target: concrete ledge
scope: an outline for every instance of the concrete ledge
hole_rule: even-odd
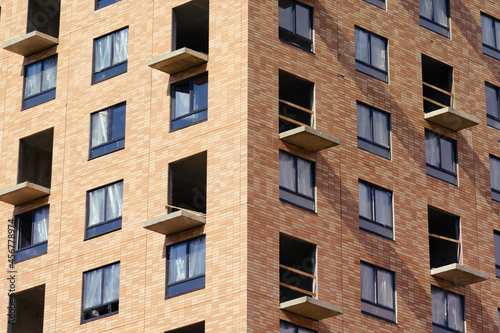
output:
[[[425,114],[424,119],[432,122],[454,131],[457,131],[474,126],[479,124],[479,120],[475,117],[459,111],[450,107],[445,107]]]
[[[325,133],[320,132],[312,128],[305,126],[301,126],[287,131],[283,132],[279,134],[279,139],[291,144],[295,145],[308,150],[315,152],[332,147],[336,146],[340,144],[340,139],[337,138]]]
[[[164,235],[168,235],[176,233],[200,226],[204,225],[206,222],[206,217],[202,213],[198,214],[190,212],[180,210],[175,212],[158,217],[147,221],[142,224],[143,228],[153,231],[157,232]]]
[[[153,68],[164,72],[170,74],[175,74],[185,70],[202,64],[208,61],[208,55],[204,53],[199,52],[185,47],[174,51],[167,54],[148,61],[148,66]]]
[[[10,204],[14,205],[18,205],[41,198],[50,194],[50,189],[27,181],[8,188],[4,190],[0,191],[0,201]]]
[[[58,38],[53,37],[44,33],[37,31],[33,31],[20,37],[11,40],[3,44],[3,49],[4,49],[23,56],[27,56],[38,52],[58,44]]]
[[[284,302],[280,304],[280,309],[286,311],[308,318],[319,321],[320,320],[334,316],[341,315],[343,312],[342,308],[316,299],[308,296],[304,296],[299,298]]]
[[[465,266],[454,263],[455,264],[451,264],[437,268],[431,269],[431,276],[443,279],[464,286],[484,281],[488,279],[488,275],[487,274]]]

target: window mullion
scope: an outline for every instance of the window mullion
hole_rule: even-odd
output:
[[[293,34],[296,34],[296,4],[293,0],[293,2],[291,2],[292,9],[291,10],[291,25]]]
[[[298,164],[298,159],[295,155],[294,157],[294,161],[295,177],[295,189],[296,193],[299,193],[299,182],[298,177],[299,179]]]
[[[108,111],[108,115],[107,119],[108,123],[107,125],[108,129],[107,138],[107,143],[108,143],[112,140],[113,136],[112,130],[113,118],[113,108],[109,108]]]
[[[374,268],[373,272],[374,290],[374,298],[375,304],[379,305],[378,296],[378,269],[376,268]]]
[[[372,215],[372,220],[375,221],[376,221],[376,204],[375,199],[376,201],[375,192],[375,188],[372,186],[370,186],[371,197]]]
[[[373,115],[373,109],[371,108],[369,108],[369,114],[370,132],[370,140],[371,142],[375,142],[374,128]]]
[[[104,206],[104,221],[101,222],[105,222],[108,221],[107,210],[108,212],[107,205],[108,207],[109,195],[109,186],[106,186],[105,189]]]

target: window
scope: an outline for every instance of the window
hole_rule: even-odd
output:
[[[494,243],[495,257],[496,277],[499,277],[500,279],[500,232],[498,231],[494,231]]]
[[[428,220],[429,240],[430,262],[431,269],[445,266],[449,264],[457,263],[461,264],[461,258],[460,223],[459,217],[448,213],[433,207],[428,207]]]
[[[314,83],[294,75],[281,70],[279,70],[279,133],[301,126],[314,127],[314,121],[313,102],[314,98]]]
[[[481,13],[482,40],[483,46],[483,53],[496,59],[500,61],[500,21],[490,16]]]
[[[456,141],[440,135],[434,132],[426,130],[425,132],[426,148],[426,173],[431,176],[452,184],[457,185],[457,154]]]
[[[172,85],[172,105],[171,128],[172,131],[207,120],[208,90],[208,73],[204,73],[204,74],[188,79],[179,82]]]
[[[500,159],[490,155],[489,159],[490,163],[490,173],[491,191],[492,199],[496,201],[500,202]]]
[[[461,296],[433,286],[431,287],[432,301],[432,313],[433,331],[434,333],[457,332],[464,332],[464,319],[465,321],[464,312],[463,297]]]
[[[395,282],[394,273],[362,262],[360,270],[361,280],[361,312],[369,314],[384,319],[395,322],[396,318],[395,313]]]
[[[125,111],[126,107],[125,102],[91,114],[91,127],[90,150],[90,159],[107,154],[120,149],[124,149],[125,135]]]
[[[376,35],[360,28],[356,27],[355,30],[355,46],[356,70],[380,80],[386,82],[388,81],[387,58],[387,39]]]
[[[119,1],[121,0],[96,0],[95,9],[96,10],[103,8]]]
[[[500,130],[500,88],[494,86],[489,84],[485,84],[486,105],[487,113],[487,124],[490,126]]]
[[[167,252],[168,259],[167,262],[167,284],[166,297],[172,297],[203,288],[205,285],[205,236],[203,236],[168,247]]]
[[[310,330],[293,324],[288,322],[282,321],[280,321],[280,333],[316,333],[316,331]]]
[[[97,83],[110,78],[126,72],[127,70],[128,48],[128,27],[127,27],[94,40],[94,58],[93,83]]]
[[[204,333],[205,331],[205,321],[194,324],[193,324],[179,328],[167,331],[164,333]]]
[[[420,25],[426,28],[446,37],[449,37],[449,4],[448,0],[420,0]]]
[[[385,0],[363,0],[382,9],[386,9],[386,5]]]
[[[84,273],[83,280],[82,322],[85,322],[113,314],[118,312],[119,302],[119,285],[120,263],[113,264],[89,271]]]
[[[313,51],[313,46],[312,36],[313,32],[313,8],[292,0],[279,0],[279,38],[284,41],[299,47],[308,51]]]
[[[279,189],[280,200],[282,200],[306,209],[315,211],[315,165],[314,163],[280,150],[279,155]]]
[[[359,210],[360,228],[367,231],[392,239],[393,237],[393,223],[392,200],[392,192],[364,182],[359,181],[358,185],[359,189]]]
[[[20,214],[16,216],[16,262],[20,262],[24,260],[28,259],[47,253],[48,228],[49,216],[49,206],[45,206],[34,210]]]
[[[24,85],[23,110],[27,109],[53,99],[55,99],[56,95],[57,60],[57,55],[55,55],[29,65],[25,66],[24,77]]]
[[[368,151],[390,160],[390,115],[384,112],[369,107],[359,103],[357,105],[357,136],[358,148]]]
[[[98,236],[121,228],[122,220],[123,181],[115,183],[87,192],[87,218],[86,239]]]

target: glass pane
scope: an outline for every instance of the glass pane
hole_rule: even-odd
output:
[[[394,308],[394,283],[393,279],[394,277],[393,273],[379,269],[377,272],[377,286],[378,304],[388,307],[392,309]]]
[[[432,15],[433,11],[432,6],[432,0],[420,0],[420,16],[424,17],[430,20],[432,20]]]
[[[279,0],[279,26],[290,31],[293,31],[292,26],[292,5],[290,0]]]
[[[296,6],[296,33],[299,35],[308,39],[311,39],[312,26],[310,20],[310,12],[309,8],[297,3]]]
[[[205,238],[203,237],[189,242],[189,277],[192,277],[206,273],[205,272]]]
[[[498,119],[499,117],[499,107],[498,103],[497,90],[491,86],[485,85],[486,106],[487,110],[487,114],[494,117]]]
[[[199,110],[207,107],[208,101],[208,75],[204,75],[204,76],[197,78],[193,80],[193,94],[194,92],[193,101],[193,111]]]
[[[36,94],[40,93],[41,89],[41,77],[42,63],[38,62],[33,64],[26,66],[25,79],[25,98]]]
[[[113,65],[123,62],[128,59],[128,28],[117,32],[112,35],[114,35],[113,48],[114,46],[113,59]]]
[[[386,71],[386,43],[385,39],[372,35],[370,39],[371,43],[371,65],[383,71]]]
[[[358,104],[357,107],[357,133],[358,137],[360,137],[370,141],[372,141],[371,132],[371,128],[370,109],[364,105]]]
[[[500,160],[494,157],[490,156],[490,170],[491,188],[500,191]]]
[[[373,140],[378,144],[384,146],[389,147],[389,118],[388,114],[373,110],[373,136],[374,136]]]
[[[491,18],[484,15],[481,15],[482,40],[484,45],[485,44],[493,47],[495,46],[494,25],[493,21]]]
[[[494,241],[495,259],[495,264],[500,266],[500,234],[494,233]]]
[[[108,191],[106,215],[106,220],[109,220],[120,217],[122,214],[123,189],[123,182],[122,182],[108,186]]]
[[[370,57],[368,37],[368,33],[357,28],[355,30],[355,54],[356,60],[359,60],[369,64],[370,62]]]
[[[392,194],[388,191],[381,190],[379,189],[375,189],[375,220],[385,225],[385,226],[392,227]]]
[[[111,50],[112,34],[95,40],[95,72],[99,72],[106,68],[111,67]]]
[[[373,220],[372,211],[372,197],[371,188],[363,183],[359,182],[361,183],[358,183],[359,191],[359,215],[370,220]]]
[[[90,308],[95,306],[101,304],[101,290],[102,274],[102,270],[98,269],[91,272],[86,273],[84,277],[84,296],[83,305],[84,309]]]
[[[446,295],[444,291],[438,288],[432,287],[431,291],[432,305],[432,322],[438,324],[442,325],[446,325]]]
[[[428,131],[425,132],[426,142],[426,163],[434,166],[439,167],[440,163],[439,164],[440,157],[439,153],[438,138],[436,134],[432,132]]]
[[[184,115],[188,114],[190,110],[190,90],[189,81],[184,82],[176,84],[174,90],[175,90],[174,97],[174,103],[175,107],[174,112],[174,118]]]
[[[446,170],[451,172],[455,172],[455,158],[454,147],[453,142],[450,141],[442,138],[440,141],[441,159],[441,167]]]
[[[98,112],[91,115],[92,128],[91,141],[91,148],[96,146],[104,143],[108,141],[108,110],[104,111]]]
[[[104,268],[104,282],[103,280],[104,288],[103,303],[114,301],[119,299],[119,283],[120,267],[119,263]]]
[[[375,285],[375,269],[372,267],[365,264],[361,263],[361,299],[375,303],[375,292],[376,294]]]
[[[464,331],[464,316],[462,300],[461,296],[449,293],[447,298],[448,302],[448,327],[456,330],[462,332]]]
[[[500,50],[500,21],[495,20],[494,24],[495,32],[494,31],[495,39],[495,48],[498,50]]]
[[[89,192],[89,205],[88,210],[89,218],[88,225],[91,226],[99,223],[104,221],[104,214],[105,192],[106,192],[105,188],[100,189]]]
[[[446,1],[448,0],[434,0],[434,21],[439,24],[446,27],[448,26],[448,21],[447,6]]]
[[[312,163],[308,161],[304,160],[300,158],[297,158],[297,172],[298,182],[297,180],[298,188],[298,193],[302,194],[309,197],[313,197],[314,195],[313,167]]]
[[[112,120],[111,139],[113,140],[124,137],[125,135],[125,122],[126,116],[125,107],[124,105],[113,109],[112,114]]]
[[[42,91],[46,91],[52,89],[56,87],[57,67],[57,57],[52,57],[48,58],[43,61],[42,84]]]
[[[294,156],[285,152],[280,151],[279,156],[279,172],[280,186],[288,189],[296,192],[296,181],[297,173]]]
[[[49,211],[49,206],[40,208],[34,211],[33,228],[33,244],[36,244],[47,241],[48,237],[48,233]]]
[[[169,247],[168,276],[168,283],[180,281],[186,279],[187,275],[186,273],[187,265],[187,243],[185,242],[180,244]]]

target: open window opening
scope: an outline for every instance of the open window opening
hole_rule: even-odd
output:
[[[170,164],[170,181],[169,204],[170,212],[174,212],[180,208],[190,211],[206,214],[206,208],[207,152],[203,152]]]
[[[461,264],[461,258],[460,223],[458,217],[432,207],[428,207],[428,223],[429,235],[430,263],[432,269],[454,263]]]
[[[43,333],[44,306],[45,290],[45,285],[41,285],[16,293],[10,297],[8,311],[9,311],[8,320],[8,333],[23,333],[27,332],[34,333]]]
[[[60,0],[30,0],[28,9],[27,32],[38,31],[44,33],[53,37],[58,38],[59,34],[60,14]]]
[[[53,146],[53,128],[51,128],[24,138],[20,140],[18,172],[18,184],[27,181],[50,189],[51,183],[52,160]]]
[[[193,324],[179,328],[171,330],[166,331],[165,333],[204,333],[205,331],[205,321]]]
[[[284,302],[305,296],[316,297],[316,245],[285,235],[280,234],[280,302]]]
[[[177,50],[185,47],[200,52],[208,54],[209,26],[209,0],[194,0],[173,9],[174,27],[172,50]]]
[[[279,75],[279,133],[301,126],[314,127],[314,112],[312,111],[313,107],[314,93],[314,83],[289,73],[280,70]]]
[[[453,106],[452,82],[453,68],[443,63],[422,54],[422,71],[423,89],[424,111],[426,113],[447,107]]]

